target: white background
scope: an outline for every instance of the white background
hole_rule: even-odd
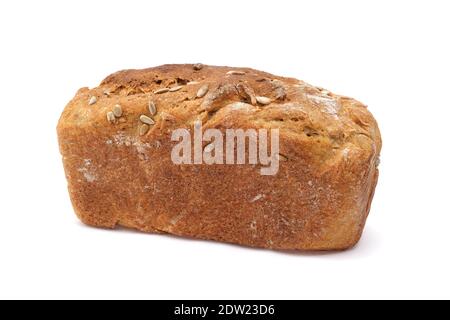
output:
[[[450,86],[450,9],[448,1],[233,1],[44,1],[0,1],[0,20],[1,154],[0,201],[0,298],[211,298],[295,299],[306,298],[450,298],[450,212],[449,208]],[[142,68],[167,63],[192,63],[253,67],[281,75],[296,77],[339,93],[352,96],[368,104],[379,123],[384,141],[380,180],[363,238],[357,247],[347,252],[323,254],[291,254],[128,231],[105,231],[83,226],[73,214],[57,144],[56,123],[65,105],[81,86],[95,86],[110,73],[124,68]]]

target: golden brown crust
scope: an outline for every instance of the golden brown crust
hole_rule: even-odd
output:
[[[314,250],[334,250],[352,247],[360,238],[370,206],[378,175],[377,163],[381,147],[380,134],[375,120],[364,105],[353,99],[337,95],[295,79],[279,77],[267,73],[245,68],[184,65],[166,65],[149,69],[120,71],[108,77],[95,89],[82,88],[65,108],[58,125],[58,137],[71,197],[76,213],[82,221],[90,225],[112,228],[119,225],[149,232],[164,232],[184,236],[222,241],[251,246],[279,249]],[[174,165],[170,157],[174,143],[170,139],[173,129],[184,128],[191,129],[195,120],[201,120],[204,128],[280,129],[280,153],[283,157],[278,174],[274,176],[261,176],[257,165]],[[142,136],[140,115],[148,115],[148,101],[154,101],[158,111],[153,118],[156,123]],[[106,116],[119,103],[124,114],[112,120]],[[208,89],[205,95],[198,99],[197,92],[206,84]],[[270,103],[266,105],[258,102],[260,96],[270,98]],[[173,90],[163,93],[154,93],[166,88]]]

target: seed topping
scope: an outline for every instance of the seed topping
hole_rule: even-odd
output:
[[[262,96],[257,96],[256,99],[259,104],[263,105],[267,105],[271,103],[272,102],[270,98]]]
[[[145,124],[150,125],[154,125],[155,123],[153,119],[145,115],[141,115],[140,117],[140,121]]]
[[[154,90],[154,94],[160,94],[165,93],[170,91],[170,89],[168,88],[161,88],[163,89],[159,89],[155,91]]]
[[[115,117],[114,113],[110,111],[111,112],[107,112],[107,118],[108,122],[113,123],[115,122]]]
[[[140,136],[143,136],[149,131],[150,127],[150,126],[146,124],[142,124],[139,128],[139,132]]]
[[[197,71],[201,70],[202,68],[203,70],[203,64],[199,63],[195,64],[194,63],[193,69]]]
[[[151,116],[155,116],[157,112],[156,105],[154,102],[155,101],[149,101],[149,103],[148,108]]]
[[[198,97],[196,98],[201,98],[205,96],[209,90],[209,85],[206,84],[201,87],[200,88],[197,92],[196,96]]]
[[[96,96],[92,96],[91,98],[90,96],[89,103],[88,101],[89,105],[92,105],[96,103],[97,102],[97,98]]]
[[[169,92],[174,92],[178,91],[184,87],[182,86],[175,86],[177,87],[173,87],[169,89]]]
[[[113,107],[113,111],[112,111],[115,117],[121,117],[123,113],[122,107],[118,104],[117,104]]]

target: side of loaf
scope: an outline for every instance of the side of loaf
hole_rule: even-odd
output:
[[[110,228],[121,226],[147,232],[164,233],[249,246],[285,250],[342,250],[354,246],[360,238],[367,218],[377,181],[381,139],[377,124],[365,105],[351,98],[337,95],[299,80],[281,77],[251,69],[196,65],[168,65],[142,70],[126,70],[110,75],[95,89],[81,88],[67,105],[58,123],[57,132],[71,200],[75,211],[81,221],[92,226]],[[172,134],[180,128],[194,134],[196,123],[200,123],[202,132],[212,128],[224,134],[230,129],[253,130],[276,130],[279,134],[278,169],[274,175],[261,175],[262,163],[222,164],[190,163],[175,163],[172,156],[175,145]],[[202,149],[208,148],[208,142],[202,142]]]

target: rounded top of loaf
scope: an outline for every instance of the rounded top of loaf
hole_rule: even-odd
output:
[[[62,115],[58,127],[58,132],[74,127],[102,132],[128,135],[144,141],[158,135],[166,134],[177,128],[191,128],[196,120],[201,120],[204,128],[253,128],[280,129],[280,145],[286,140],[288,158],[299,148],[308,152],[320,161],[332,161],[338,153],[342,158],[352,150],[378,156],[381,146],[381,139],[377,124],[365,105],[354,99],[339,95],[296,79],[277,76],[253,69],[195,64],[171,64],[140,70],[125,70],[117,72],[105,78],[97,88],[81,88],[67,106]],[[154,124],[149,124],[149,129],[141,127],[143,115],[151,117]],[[121,116],[116,118],[112,116],[113,108],[120,105]],[[158,111],[153,115],[149,113],[149,104],[153,104]]]

